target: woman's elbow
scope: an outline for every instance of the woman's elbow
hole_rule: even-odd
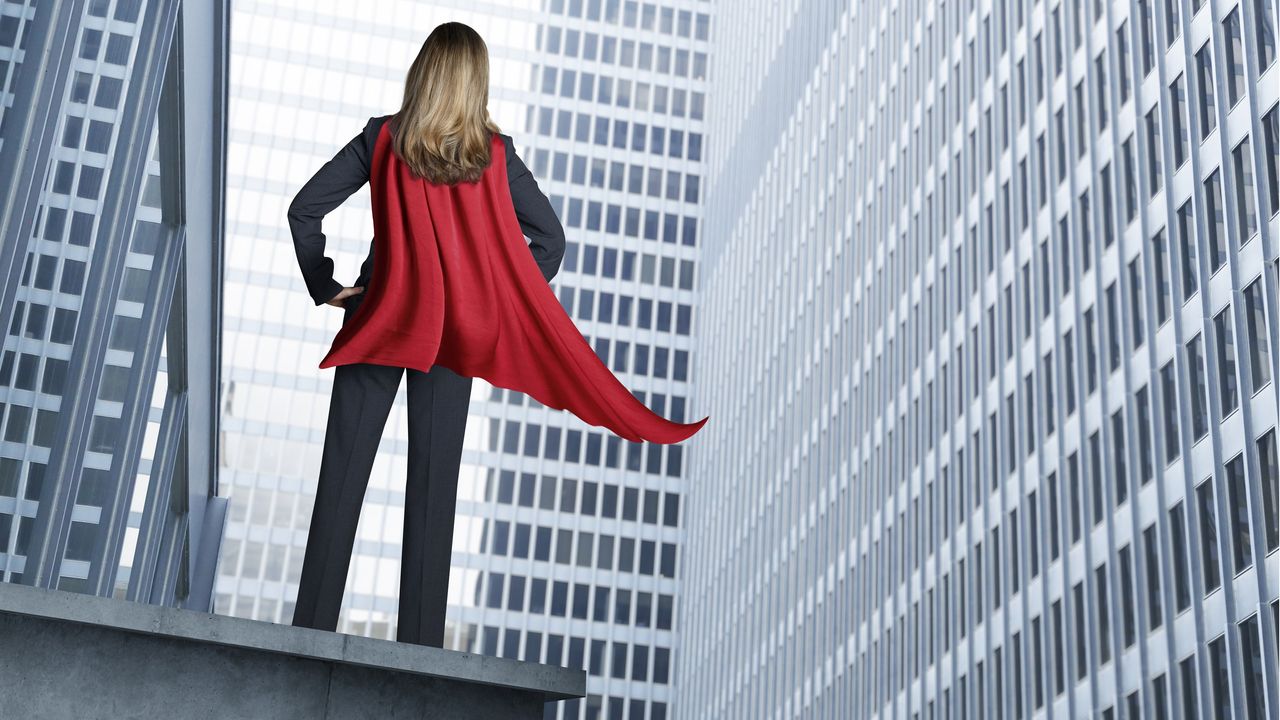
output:
[[[312,219],[313,214],[308,206],[307,199],[304,194],[298,193],[291,201],[287,209],[286,214],[287,219],[292,222],[301,222]]]
[[[543,260],[539,265],[542,270],[545,279],[549,282],[553,279],[558,272],[562,264],[563,256],[563,251]]]
[[[564,254],[567,240],[563,226],[558,225],[551,236],[550,248],[551,252],[555,257],[558,263]]]
[[[550,235],[544,242],[539,263],[545,279],[549,282],[559,272],[565,253],[566,240],[563,230],[559,233]]]

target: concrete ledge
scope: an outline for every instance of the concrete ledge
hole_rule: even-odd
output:
[[[585,671],[92,596],[0,582],[0,692],[6,712],[18,717],[310,718],[314,717],[541,718],[545,702],[586,696]]]

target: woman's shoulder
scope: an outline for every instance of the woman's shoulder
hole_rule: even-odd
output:
[[[375,147],[382,128],[393,115],[389,114],[369,117],[361,133],[364,147],[370,156]]]
[[[516,152],[516,148],[514,142],[514,138],[509,134],[497,131],[494,134],[501,140],[504,146],[504,153],[508,165],[510,165],[512,157]]]
[[[369,118],[366,128],[373,131],[375,138],[383,125],[395,115],[393,114],[387,114],[385,115],[373,116]]]

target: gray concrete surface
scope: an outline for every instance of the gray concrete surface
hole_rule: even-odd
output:
[[[286,718],[542,718],[545,702],[586,696],[585,671],[130,602],[0,582],[0,716],[20,718]]]

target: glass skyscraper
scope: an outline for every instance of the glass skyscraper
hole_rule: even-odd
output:
[[[217,612],[290,623],[318,473],[332,373],[315,368],[341,323],[341,309],[313,304],[304,292],[285,218],[289,202],[303,183],[372,117],[398,110],[405,71],[432,28],[445,20],[465,21],[486,38],[491,60],[490,110],[555,206],[569,236],[565,257],[552,288],[600,357],[656,412],[683,423],[696,416],[688,404],[698,243],[710,3],[700,0],[655,4],[618,0],[508,0],[483,7],[457,3],[382,4],[237,2],[233,20],[221,473],[231,512],[217,586]],[[516,393],[475,382],[460,478],[445,648],[589,669],[587,699],[549,706],[561,718],[666,718],[669,712],[686,459],[684,446],[631,443]],[[338,631],[394,639],[407,450],[404,390],[390,414],[364,502]],[[373,234],[367,184],[324,220],[328,254],[336,260],[338,281],[353,284]]]
[[[219,325],[224,149],[222,138],[225,84],[225,3],[186,4],[173,0],[91,0],[87,2],[4,2],[0,7],[0,315],[5,327],[0,372],[0,579],[5,581],[208,611],[225,507],[215,493]]]
[[[680,718],[1273,718],[1277,716],[1277,392],[1278,92],[1275,3],[1270,0],[897,1],[856,3],[718,3],[707,122],[707,184],[693,405],[713,416],[690,459],[673,710]]]

